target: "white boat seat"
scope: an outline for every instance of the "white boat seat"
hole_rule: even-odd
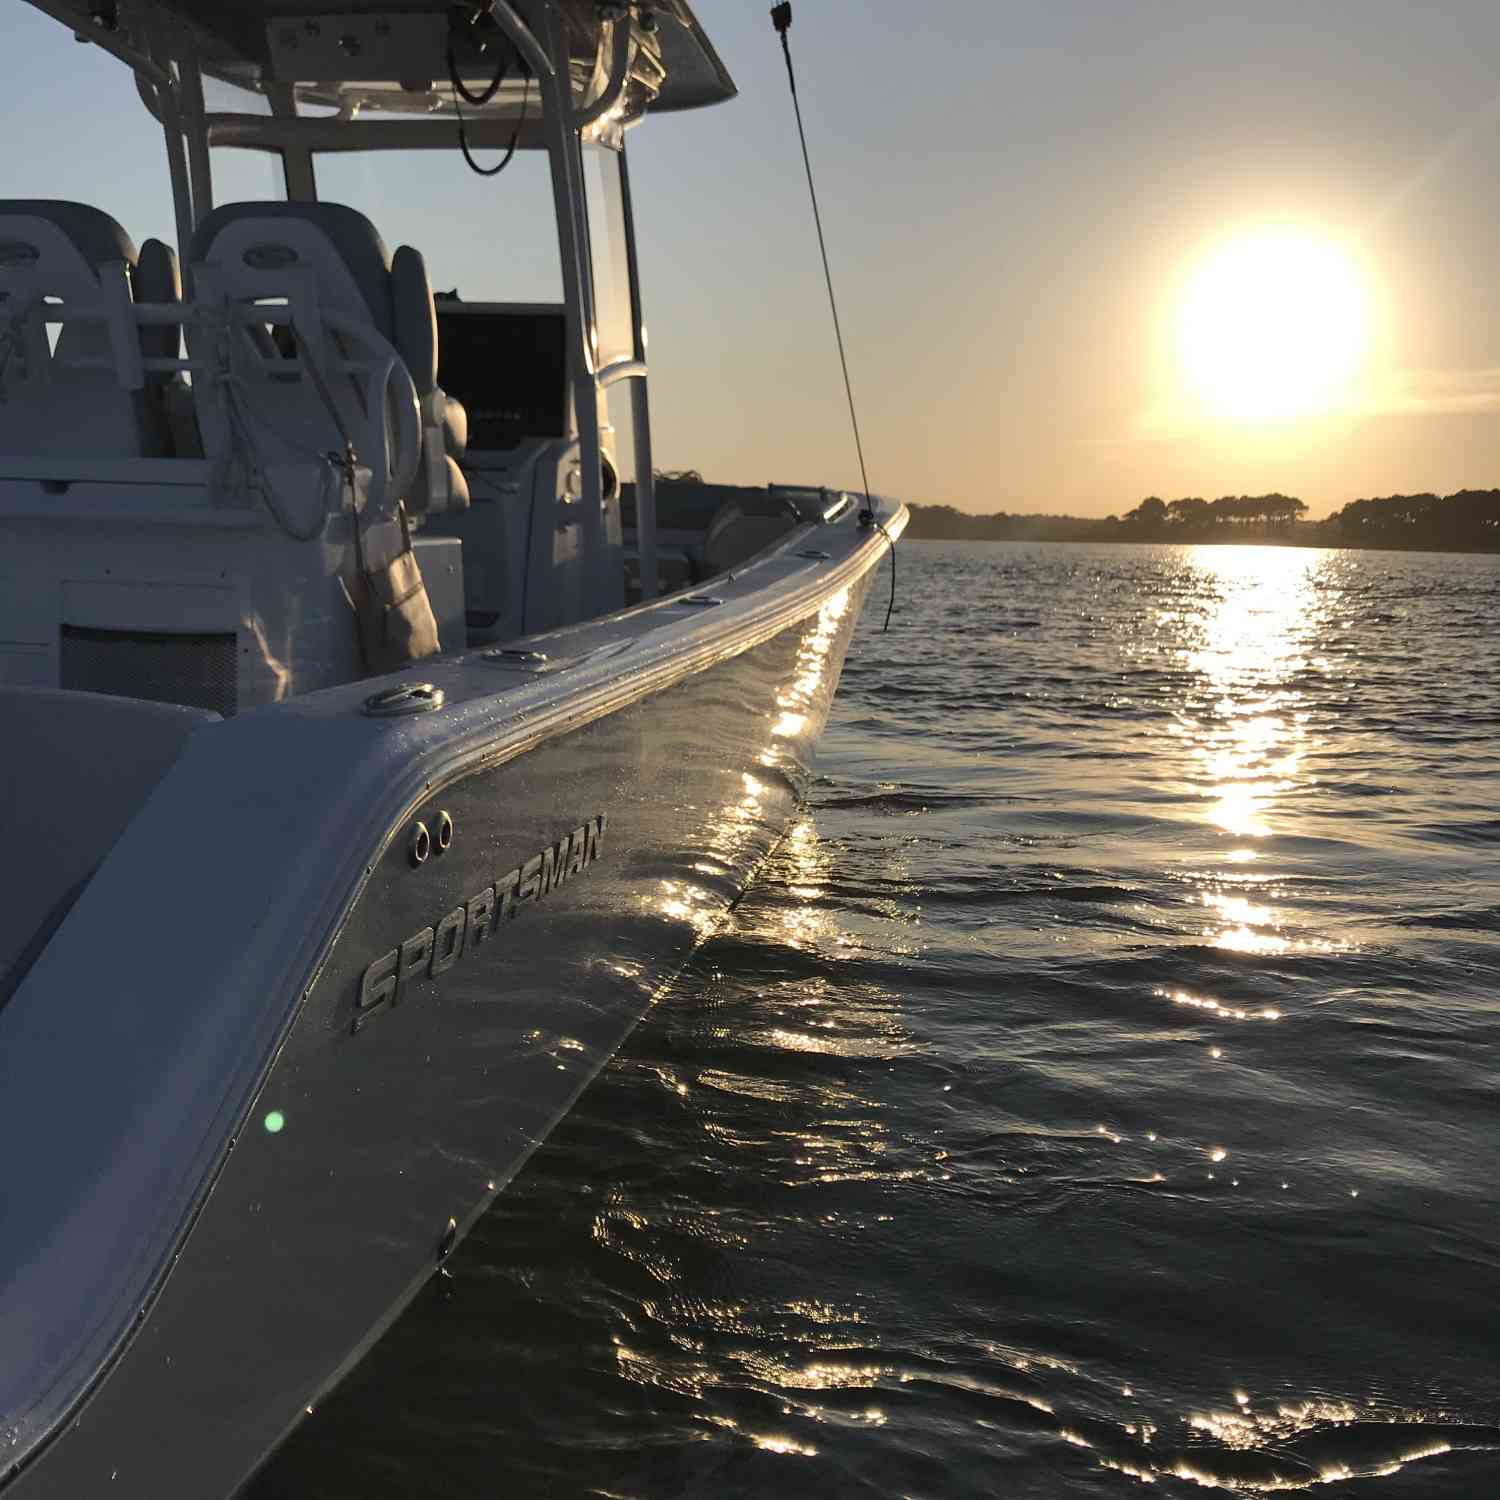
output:
[[[77,360],[109,361],[112,353],[109,325],[103,320],[72,320],[58,328],[53,345],[39,316],[25,314],[36,298],[98,304],[113,296],[140,301],[178,299],[174,257],[166,245],[148,240],[143,259],[123,227],[102,209],[64,200],[0,200],[0,395],[0,452],[13,455],[64,457],[157,457],[171,453],[162,397],[163,379],[150,380],[144,392],[122,387],[113,368],[78,368]],[[167,327],[142,331],[142,352],[176,354],[177,328]]]
[[[351,323],[368,325],[396,350],[412,378],[421,408],[421,457],[405,498],[409,509],[418,513],[466,507],[470,499],[459,464],[467,437],[467,415],[436,386],[436,323],[431,290],[420,253],[403,246],[391,257],[374,226],[363,215],[345,205],[317,202],[247,202],[223,205],[209,214],[194,235],[191,260],[216,270],[232,291],[237,281],[256,290],[243,300],[262,299],[280,271],[313,276],[320,306]],[[265,422],[256,434],[270,445],[273,458],[293,458],[338,447],[338,433],[317,395],[299,381],[275,382],[255,394]],[[198,409],[209,457],[217,456],[229,441],[221,408],[208,382],[198,382]],[[267,353],[258,324],[248,334],[262,359]]]

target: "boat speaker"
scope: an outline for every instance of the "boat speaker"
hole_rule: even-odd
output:
[[[66,689],[203,708],[228,717],[235,713],[238,700],[236,637],[234,633],[181,633],[126,631],[77,627],[64,624],[61,628],[60,655],[60,685]]]

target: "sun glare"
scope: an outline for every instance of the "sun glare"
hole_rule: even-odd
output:
[[[1179,352],[1184,380],[1192,397],[1217,419],[1250,424],[1270,423],[1334,411],[1348,402],[1368,345],[1369,299],[1364,277],[1350,254],[1329,238],[1303,229],[1275,227],[1246,232],[1213,248],[1188,275],[1178,308]]]

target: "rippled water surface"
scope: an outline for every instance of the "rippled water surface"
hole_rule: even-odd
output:
[[[888,637],[873,598],[850,659],[810,806],[732,918],[413,1309],[262,1476],[255,1497],[1042,1497],[1301,1490],[1382,1500],[1500,1494],[1500,1119],[1496,1089],[1500,946],[1500,558],[1265,549],[906,545],[901,605]]]

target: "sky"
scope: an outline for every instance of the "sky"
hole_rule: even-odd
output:
[[[796,0],[792,42],[874,490],[966,510],[1120,514],[1148,496],[1292,493],[1319,516],[1358,496],[1500,486],[1500,278],[1497,274],[1500,138],[1500,9],[1489,0],[1191,3],[953,0],[919,6],[890,0]],[[728,482],[859,483],[781,54],[764,0],[699,0],[696,10],[742,90],[737,101],[707,111],[649,119],[629,136],[650,342],[656,461]],[[71,196],[106,207],[138,238],[172,231],[162,144],[124,69],[17,0],[0,1],[0,118],[12,195]],[[427,159],[341,163],[321,177],[321,191],[369,211],[390,243],[413,242],[426,253],[436,285],[460,285],[468,296],[554,297],[550,211],[539,161],[522,162],[491,184]],[[262,196],[265,168],[238,155],[219,196]],[[1201,286],[1219,287],[1196,334],[1210,369],[1192,366],[1184,320]],[[1262,313],[1266,236],[1298,244]],[[1292,411],[1268,398],[1296,391],[1328,366]],[[1354,308],[1339,328],[1326,325],[1341,297]],[[1203,394],[1216,377],[1245,401]],[[1336,265],[1332,282],[1318,281],[1316,254]]]

